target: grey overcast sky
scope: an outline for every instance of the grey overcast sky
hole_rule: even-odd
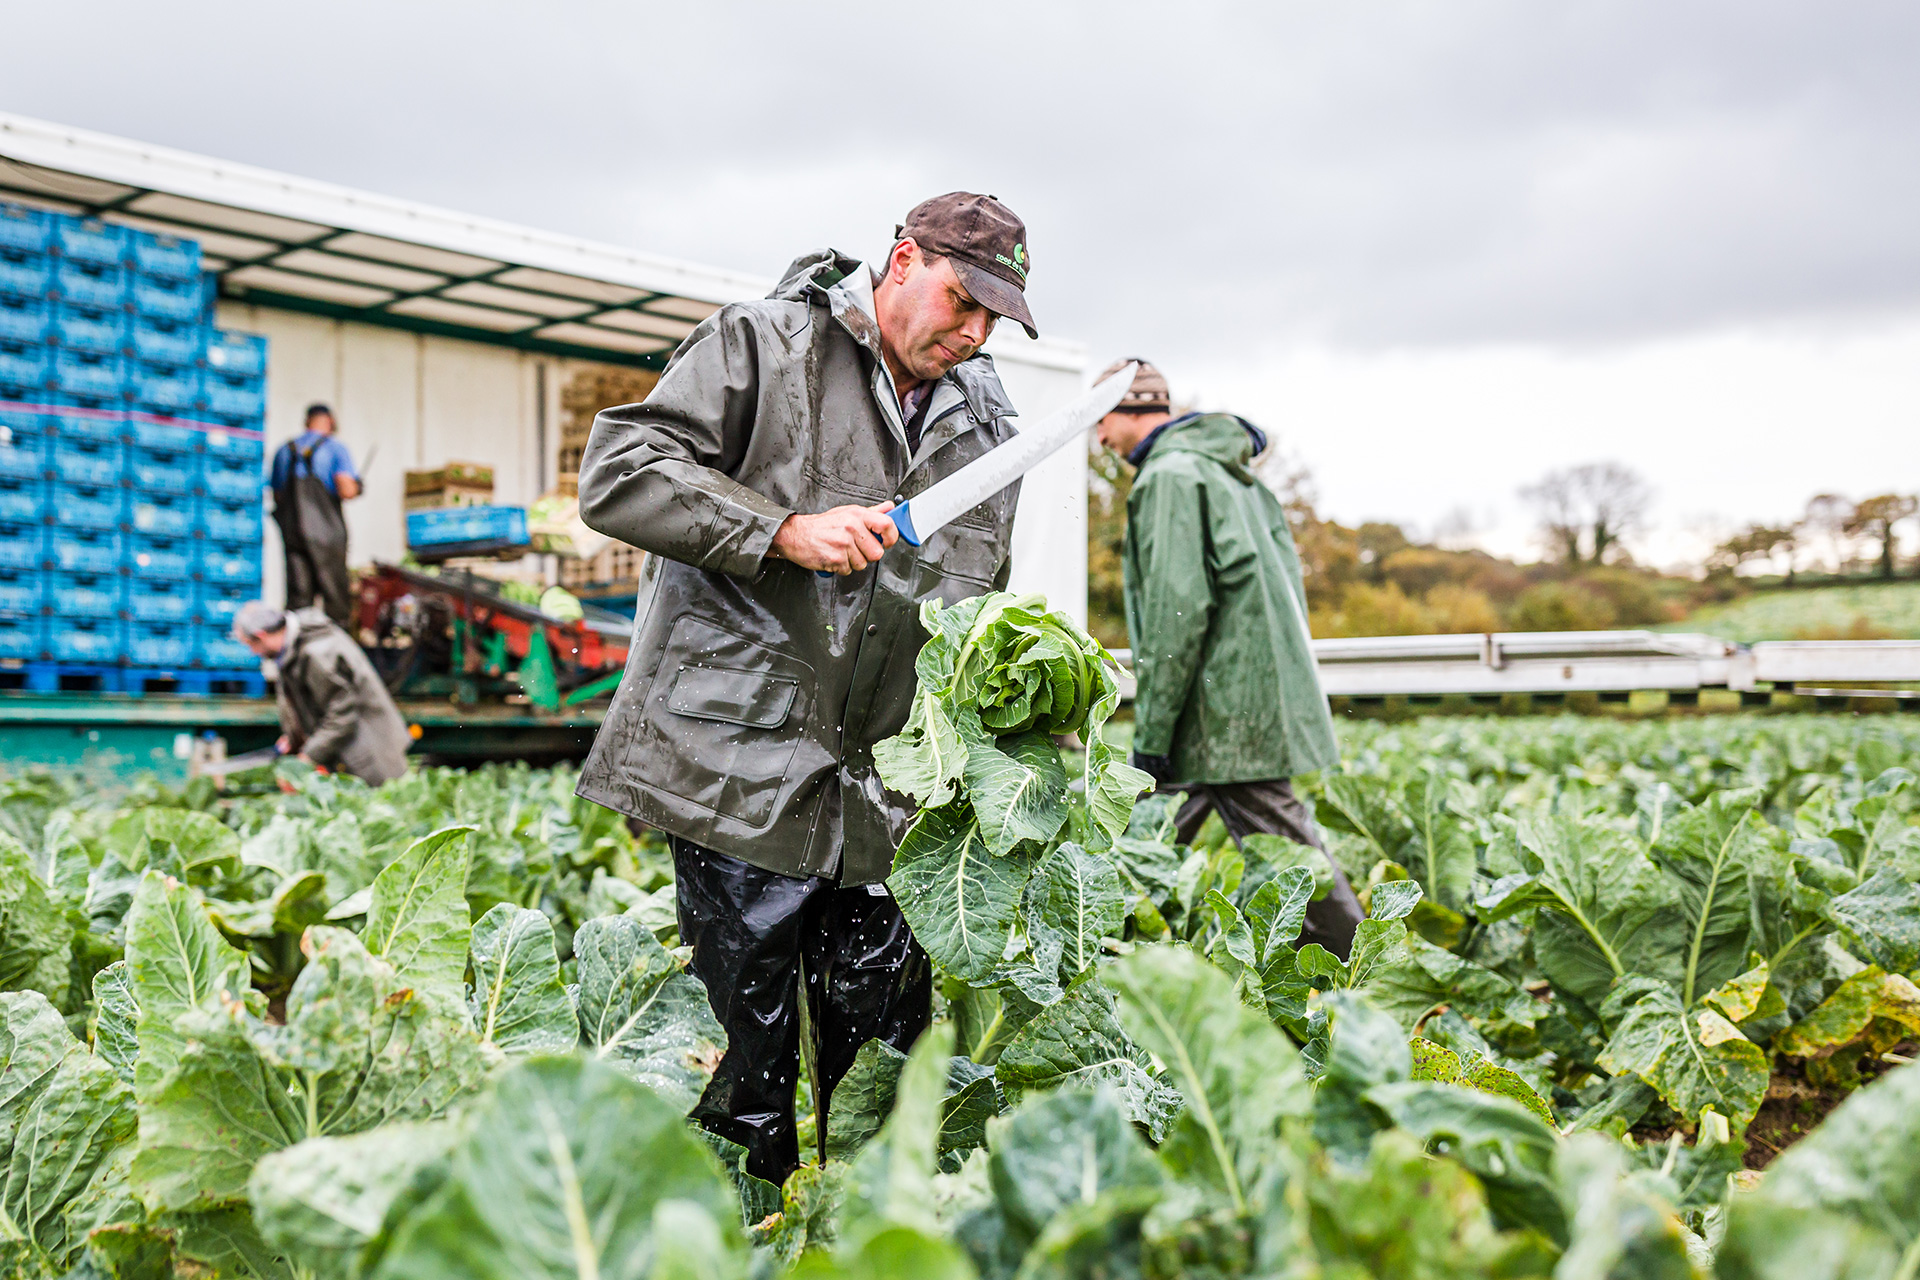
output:
[[[1145,354],[1165,365],[1178,391],[1263,421],[1312,466],[1329,509],[1343,518],[1403,518],[1427,529],[1462,509],[1504,550],[1525,542],[1515,487],[1548,465],[1615,456],[1647,472],[1662,494],[1654,556],[1721,520],[1788,514],[1816,489],[1920,488],[1913,447],[1920,392],[1920,5],[1846,0],[1501,0],[953,5],[336,3],[323,6],[92,1],[84,9],[12,2],[0,48],[0,109],[767,275],[822,242],[872,253],[915,199],[955,187],[996,192],[1027,219],[1035,266],[1030,296],[1044,332],[1086,341],[1095,361]]]

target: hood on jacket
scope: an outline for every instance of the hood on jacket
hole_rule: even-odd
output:
[[[1268,441],[1264,431],[1237,415],[1221,413],[1190,413],[1160,425],[1129,453],[1128,461],[1138,469],[1155,450],[1199,453],[1221,462],[1240,479],[1250,483],[1254,479],[1248,465],[1252,458],[1266,449]]]

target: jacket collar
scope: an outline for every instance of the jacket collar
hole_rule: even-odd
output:
[[[1223,418],[1236,424],[1244,430],[1251,447],[1244,454],[1236,446],[1224,450],[1201,446],[1196,451],[1209,453],[1230,466],[1244,470],[1248,460],[1266,450],[1268,440],[1263,430],[1246,420],[1233,415],[1192,412],[1160,424],[1127,455],[1127,461],[1137,469],[1144,465],[1163,435],[1184,430],[1207,419]]]

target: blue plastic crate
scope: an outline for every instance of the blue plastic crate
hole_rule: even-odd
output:
[[[118,573],[73,573],[55,571],[45,574],[44,602],[52,616],[64,618],[94,618],[119,617],[123,608],[123,579]]]
[[[205,370],[201,388],[201,400],[209,412],[231,418],[256,417],[264,413],[265,399],[264,378],[256,375],[229,375],[210,368]]]
[[[123,307],[126,301],[127,273],[123,267],[116,265],[100,265],[88,262],[54,258],[50,291],[64,301],[92,307]]]
[[[257,584],[261,578],[262,566],[261,545],[201,540],[197,544],[199,577],[206,582],[245,586]]]
[[[125,360],[119,355],[105,355],[54,348],[50,381],[61,390],[73,394],[105,399],[120,396],[125,376]]]
[[[136,313],[155,318],[188,322],[200,320],[205,308],[204,289],[199,279],[176,281],[136,275],[131,283],[130,300]]]
[[[133,445],[128,447],[125,474],[133,489],[149,493],[191,494],[199,471],[194,455],[180,450],[155,450]]]
[[[66,618],[52,616],[46,619],[46,652],[51,661],[96,664],[118,663],[121,658],[125,642],[126,625],[120,618]]]
[[[53,223],[53,247],[63,258],[92,264],[117,266],[125,262],[128,255],[128,229],[95,220],[60,217]]]
[[[261,661],[242,643],[232,638],[228,630],[215,631],[211,626],[196,627],[195,662],[201,667],[212,670],[258,671]]]
[[[257,335],[230,331],[212,330],[205,354],[207,365],[210,369],[232,375],[261,376],[265,374],[267,362],[267,338]]]
[[[263,533],[263,506],[258,497],[237,501],[225,501],[209,496],[196,498],[196,526],[198,531],[207,538],[226,542],[252,544],[261,542]]]
[[[51,242],[53,214],[17,205],[0,203],[0,248],[18,252],[39,254],[47,252]]]
[[[144,275],[170,280],[198,280],[201,272],[201,251],[198,242],[153,234],[134,229],[127,234],[134,268]]]
[[[134,362],[129,365],[128,387],[136,404],[145,409],[162,413],[171,413],[192,409],[198,393],[197,369]]]
[[[134,316],[130,326],[129,341],[134,357],[147,363],[185,368],[195,365],[202,355],[205,344],[205,329],[190,323],[160,320],[146,316]]]
[[[47,511],[56,516],[55,523],[61,526],[105,530],[118,528],[124,520],[124,490],[116,486],[77,485],[55,482],[48,491]]]
[[[127,344],[127,314],[119,307],[101,308],[85,307],[70,303],[56,303],[51,307],[47,327],[48,338],[55,344],[72,350],[110,356],[120,356]]]
[[[203,447],[209,459],[215,458],[242,461],[258,469],[265,455],[263,433],[257,429],[243,429],[221,424],[209,424],[203,434]]]
[[[56,437],[52,442],[47,463],[56,480],[78,485],[101,488],[115,488],[121,479],[125,463],[122,446],[117,442],[63,439]],[[60,513],[56,508],[52,513],[58,521]]]
[[[48,303],[40,299],[0,298],[0,342],[24,344],[39,344],[45,342],[49,332],[51,309]]]
[[[42,651],[43,619],[38,616],[0,616],[0,659],[31,661],[40,657]]]
[[[190,535],[193,521],[193,499],[185,495],[153,494],[136,492],[131,495],[128,510],[129,523],[134,532],[153,536],[178,537]]]
[[[49,377],[50,364],[48,348],[38,345],[0,343],[0,384],[28,388],[43,386]]]
[[[124,536],[119,529],[88,529],[56,524],[46,529],[47,557],[54,569],[69,572],[104,573],[116,572],[121,568],[125,545]]]
[[[183,667],[193,662],[194,636],[191,624],[184,621],[136,621],[130,623],[128,628],[127,655],[130,665],[142,667]]]
[[[126,435],[126,414],[117,397],[88,397],[67,395],[55,397],[55,402],[48,407],[46,420],[51,433],[61,438],[100,441],[119,441]]]
[[[37,429],[37,422],[33,428],[24,427],[17,430],[9,425],[0,425],[0,477],[24,480],[35,480],[44,476],[47,466],[47,437]]]
[[[22,569],[37,569],[45,562],[45,550],[48,528],[40,523],[0,524],[0,567]]]
[[[415,548],[432,547],[473,542],[495,542],[510,545],[522,545],[528,542],[526,510],[520,507],[493,505],[472,506],[407,512],[407,546]]]
[[[44,299],[52,287],[52,260],[44,255],[0,252],[0,295],[33,299]]]
[[[134,446],[168,452],[195,454],[202,446],[204,432],[198,425],[189,421],[133,414],[128,419],[129,440]]]
[[[249,501],[257,506],[261,498],[264,478],[258,458],[235,458],[209,452],[199,457],[200,471],[199,486],[209,498],[225,501]]]
[[[41,606],[41,573],[31,568],[0,568],[0,613],[27,614],[38,612]]]
[[[155,578],[190,579],[195,572],[198,548],[191,538],[183,536],[163,537],[133,533],[125,536],[126,564],[129,574],[138,578]]]
[[[178,579],[130,577],[126,585],[127,610],[135,621],[187,622],[195,615],[194,583]]]
[[[252,583],[230,584],[200,581],[193,584],[193,615],[205,626],[222,634],[230,632],[235,614],[240,606],[257,595],[257,585]]]
[[[9,525],[36,524],[42,522],[47,498],[45,481],[0,477],[0,522]]]
[[[46,397],[44,393],[36,393],[26,401],[9,400],[0,395],[0,427],[16,435],[31,435],[44,434],[52,429],[48,418],[50,407],[42,402]]]

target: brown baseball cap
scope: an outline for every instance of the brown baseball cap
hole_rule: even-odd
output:
[[[911,237],[922,249],[948,257],[968,294],[991,311],[1019,322],[1031,338],[1039,337],[1023,294],[1031,263],[1023,222],[994,196],[955,191],[922,202],[896,227],[895,242]]]
[[[1116,361],[1105,370],[1096,381],[1102,381],[1119,372],[1132,362],[1137,367],[1129,388],[1115,409],[1122,412],[1167,412],[1171,410],[1170,389],[1164,375],[1154,366],[1140,357]]]

